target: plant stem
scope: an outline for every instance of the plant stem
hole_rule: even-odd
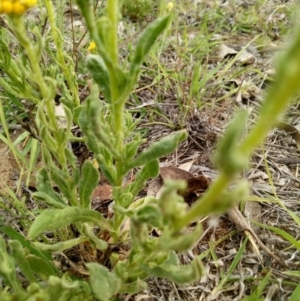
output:
[[[24,48],[32,69],[33,77],[34,81],[38,86],[40,90],[46,105],[49,117],[53,125],[56,126],[56,122],[54,108],[49,101],[52,100],[49,91],[47,83],[44,80],[43,74],[39,65],[35,51],[31,44],[25,29],[24,24],[22,18],[13,18],[12,20],[13,30],[20,44]]]
[[[54,16],[53,11],[53,7],[50,1],[51,0],[44,0],[45,5],[47,10],[47,14],[51,28],[52,35],[56,46],[57,54],[57,58],[59,63],[62,67],[62,70],[67,81],[74,98],[75,105],[78,106],[80,105],[80,101],[78,93],[78,87],[76,83],[76,80],[71,76],[70,72],[75,73],[74,69],[71,70],[72,67],[68,68],[68,67],[65,60],[62,42],[61,43],[62,37],[60,36],[60,32],[56,25]]]
[[[119,1],[117,0],[108,0],[107,3],[107,15],[111,22],[111,30],[110,34],[107,38],[109,39],[110,51],[111,61],[112,59],[113,64],[117,65],[118,63],[118,25],[119,5]]]
[[[213,183],[210,188],[200,200],[196,202],[196,203],[191,209],[182,219],[177,222],[175,230],[179,230],[191,223],[201,216],[202,213],[200,209],[202,209],[206,203],[208,207],[211,207],[211,203],[213,203],[218,200],[219,197],[220,199],[221,194],[228,184],[230,182],[231,178],[227,177],[225,174],[221,174],[217,179],[216,182]]]

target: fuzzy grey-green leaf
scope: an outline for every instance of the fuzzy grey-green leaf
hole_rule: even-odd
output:
[[[149,25],[144,31],[138,41],[135,52],[134,57],[132,61],[130,69],[130,73],[132,78],[132,82],[135,82],[139,72],[140,68],[140,67],[151,48],[154,44],[158,37],[163,31],[167,26],[169,23],[171,18],[170,15],[169,15],[159,18]]]
[[[63,209],[52,209],[43,211],[35,220],[31,226],[28,233],[28,238],[32,239],[33,238],[46,231],[53,231],[59,228],[69,225],[73,223],[92,223],[101,227],[108,230],[112,230],[110,223],[104,219],[102,215],[98,212],[93,210],[87,209],[81,209],[77,207],[67,207]]]
[[[89,263],[85,265],[88,267],[90,274],[89,281],[91,285],[93,293],[94,293],[97,300],[101,301],[105,301],[110,300],[110,298],[117,294],[121,286],[121,279],[117,275],[110,271],[105,267],[96,263]]]
[[[105,97],[105,100],[109,103],[111,102],[111,98],[110,83],[109,74],[103,60],[100,56],[93,55],[89,55],[87,59],[87,67],[96,83],[98,84]]]
[[[90,208],[92,194],[97,185],[99,181],[99,173],[95,167],[93,165],[91,161],[85,161],[82,168],[82,172],[81,179],[79,183],[79,192],[81,207],[84,208]]]
[[[186,139],[188,135],[186,130],[183,130],[176,132],[173,134],[163,138],[159,141],[154,143],[148,148],[145,150],[135,159],[132,162],[129,166],[129,168],[133,168],[135,167],[144,165],[150,162],[160,158],[174,151],[179,144],[181,142]]]
[[[155,160],[150,162],[143,166],[143,168],[137,173],[134,181],[130,186],[130,191],[134,198],[137,195],[140,190],[144,188],[148,179],[157,177],[159,173],[159,164],[158,160]]]

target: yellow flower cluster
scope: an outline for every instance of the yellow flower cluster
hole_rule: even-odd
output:
[[[0,0],[0,14],[5,14],[19,16],[25,13],[25,11],[31,8],[37,4],[37,0]]]

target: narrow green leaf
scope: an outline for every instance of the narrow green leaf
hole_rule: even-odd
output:
[[[59,194],[55,192],[51,184],[51,182],[47,171],[44,167],[37,173],[36,177],[37,181],[37,184],[38,196],[36,192],[35,194],[39,200],[43,199],[46,200],[52,199],[54,202],[59,203],[62,205],[66,205],[66,204]],[[47,195],[47,197],[44,196]]]
[[[203,266],[200,260],[196,257],[190,264],[180,266],[167,263],[160,264],[154,267],[152,263],[148,265],[144,264],[141,265],[142,269],[146,271],[150,275],[152,275],[163,278],[166,278],[178,284],[183,284],[198,280],[203,275],[205,271]]]
[[[248,157],[237,148],[239,142],[246,126],[247,116],[248,118],[248,113],[246,110],[242,110],[235,115],[232,121],[227,128],[224,136],[219,143],[218,150],[214,159],[216,164],[219,169],[227,175],[231,177],[239,172],[245,168],[248,164]]]
[[[225,275],[226,280],[227,282],[227,280],[233,272],[240,261],[246,247],[248,240],[248,238],[246,238],[243,243],[236,255],[235,255],[234,259],[231,264],[228,271],[226,277]],[[225,281],[224,282],[225,284]]]
[[[88,237],[90,242],[93,246],[94,247],[99,250],[104,251],[108,248],[108,243],[105,241],[97,237],[97,235],[95,235],[93,230],[92,227],[85,227],[84,232],[84,234]]]
[[[154,178],[158,176],[159,172],[159,161],[157,160],[153,160],[155,161],[150,162],[143,166],[143,168],[136,174],[134,182],[131,184],[129,190],[133,197],[133,198],[137,195],[140,190],[144,188],[148,179]]]
[[[47,261],[44,259],[31,254],[27,256],[26,257],[26,258],[30,266],[31,270],[44,280],[48,280],[48,278],[52,275],[56,275],[56,271],[53,269],[51,261]]]
[[[262,295],[263,292],[267,284],[269,284],[269,280],[272,273],[270,271],[266,276],[265,278],[260,281],[258,286],[253,293],[249,296],[247,296],[240,301],[264,301],[265,299]]]
[[[99,174],[98,170],[94,167],[91,161],[85,161],[82,168],[82,173],[81,178],[79,184],[79,193],[81,205],[82,208],[90,208],[92,194],[94,190],[98,184],[99,180]]]
[[[106,301],[108,300],[118,293],[121,286],[121,279],[117,275],[110,271],[105,267],[96,263],[89,263],[85,265],[87,266],[90,273],[89,281],[91,285],[93,292],[98,300],[102,301]]]
[[[284,239],[288,241],[295,247],[299,250],[300,250],[300,242],[297,240],[292,236],[285,231],[272,226],[268,226],[264,224],[263,224],[253,221],[253,223],[259,225],[260,227],[268,229],[278,234],[284,238]]]
[[[43,252],[33,247],[32,243],[30,242],[26,239],[19,233],[16,230],[9,226],[2,226],[1,224],[0,229],[0,231],[4,233],[9,237],[20,242],[24,248],[27,248],[30,252],[30,253],[49,261],[53,260],[52,259],[51,255],[45,252]]]
[[[78,205],[78,201],[74,190],[72,190],[72,184],[73,180],[69,174],[67,172],[63,171],[57,167],[55,166],[51,166],[53,167],[49,168],[51,180],[55,182],[60,191],[73,206],[77,206]]]
[[[110,80],[108,71],[103,60],[100,56],[96,55],[89,55],[87,59],[87,67],[96,83],[98,84],[102,92],[105,97],[105,99],[109,104],[111,101]]]
[[[33,242],[33,245],[38,249],[42,251],[55,252],[62,252],[67,249],[70,249],[75,246],[88,240],[86,237],[80,236],[80,237],[72,239],[65,241],[60,242],[50,245],[38,242]]]
[[[42,126],[40,131],[40,135],[43,142],[44,143],[46,144],[48,148],[52,153],[56,153],[56,152],[58,148],[58,144],[57,142],[50,133],[47,127],[43,126]]]
[[[300,285],[299,283],[293,292],[289,300],[290,301],[299,301],[300,291]]]
[[[287,211],[297,224],[300,228],[300,217],[292,211],[291,210],[287,210]]]
[[[291,276],[300,278],[300,271],[286,271],[281,273]]]
[[[69,163],[70,167],[70,172],[71,178],[69,182],[69,185],[71,190],[75,190],[76,189],[80,179],[80,171],[78,165],[78,160],[76,156],[74,155],[73,150],[69,149],[70,148],[65,148],[64,153],[65,151],[65,155]]]
[[[170,15],[168,15],[157,19],[146,28],[139,39],[136,48],[133,60],[132,61],[130,69],[131,81],[133,83],[135,83],[140,69],[140,67],[144,60],[146,55],[147,55],[154,44],[158,37],[168,25],[171,19]]]
[[[141,145],[141,144],[145,142],[145,140],[140,138],[140,134],[138,133],[134,139],[125,145],[125,151],[126,157],[125,157],[128,163],[137,153],[138,149]]]
[[[28,233],[28,238],[31,239],[46,231],[53,231],[57,229],[71,224],[78,223],[92,223],[104,229],[111,231],[113,230],[112,227],[108,221],[106,221],[100,213],[96,211],[87,209],[81,209],[77,207],[67,207],[63,209],[52,209],[43,211],[35,220],[31,226]]]
[[[122,293],[132,294],[140,292],[142,290],[146,290],[147,288],[147,283],[144,281],[140,279],[136,279],[138,280],[132,281],[129,283],[122,283],[122,285],[119,291],[120,295]]]
[[[0,276],[4,278],[7,284],[11,286],[15,291],[22,291],[22,287],[16,275],[16,270],[15,261],[13,257],[7,253],[5,240],[0,236]]]
[[[14,258],[18,267],[19,267],[21,271],[26,278],[28,280],[31,282],[38,282],[38,280],[35,276],[31,270],[30,265],[26,258],[26,253],[20,242],[16,240],[12,241],[10,241],[9,244],[11,251],[12,255]]]
[[[186,139],[188,135],[186,130],[181,130],[169,136],[163,138],[159,141],[152,144],[149,148],[145,150],[135,159],[129,164],[128,169],[130,169],[138,166],[142,166],[150,162],[160,158],[174,151],[179,144],[181,142]]]
[[[184,235],[183,236],[181,232],[176,238],[176,234],[170,237],[166,236],[166,237],[162,235],[160,239],[161,247],[161,248],[166,250],[170,249],[174,250],[178,252],[183,252],[188,250],[192,248],[196,243],[199,239],[202,233],[203,233],[202,229],[202,225],[199,223],[195,229],[191,232]]]

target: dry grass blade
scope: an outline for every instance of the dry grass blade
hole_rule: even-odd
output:
[[[255,253],[260,254],[258,248],[256,244],[257,243],[260,248],[268,255],[276,261],[281,265],[287,268],[287,264],[280,258],[269,250],[260,239],[247,222],[237,206],[234,206],[234,207],[228,210],[227,213],[229,217],[234,223],[239,231],[243,231],[244,233],[249,239],[252,245],[255,252]]]

